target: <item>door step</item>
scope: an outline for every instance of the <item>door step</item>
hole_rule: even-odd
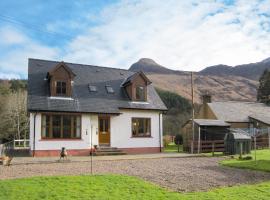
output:
[[[95,156],[99,156],[114,155],[125,155],[126,153],[119,149],[115,147],[107,147],[101,146],[103,147],[98,147],[94,153],[93,151],[93,155]]]

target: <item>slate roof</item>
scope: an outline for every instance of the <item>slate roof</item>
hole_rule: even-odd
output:
[[[243,102],[229,101],[227,102],[216,102],[208,103],[208,105],[219,120],[222,120],[228,122],[249,122],[249,116],[264,116],[269,115],[270,111],[270,106],[268,106],[262,103],[250,102]]]
[[[50,97],[48,80],[46,78],[47,73],[61,62],[35,59],[29,59],[28,68],[28,111],[53,111],[72,112],[97,113],[120,114],[120,108],[133,109],[156,110],[168,110],[151,84],[147,86],[147,96],[148,94],[147,102],[132,102],[128,97],[127,93],[121,86],[123,82],[135,73],[127,70],[79,64],[69,63],[65,63],[72,71],[75,75],[73,86],[73,93],[71,98],[58,98]],[[109,85],[115,90],[113,94],[108,94],[105,85]],[[97,92],[89,92],[89,84],[97,87]]]
[[[199,125],[202,126],[212,126],[227,127],[231,125],[221,120],[204,119],[194,119],[194,122]]]

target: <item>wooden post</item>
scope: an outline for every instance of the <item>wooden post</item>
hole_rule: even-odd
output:
[[[214,141],[212,141],[212,156],[214,156],[215,146]]]
[[[201,143],[200,139],[201,141],[200,134],[200,125],[199,127],[198,130],[199,128],[198,133],[198,151],[197,151],[199,155],[200,151],[200,141]]]
[[[268,146],[270,150],[270,128],[266,129],[268,130]]]
[[[93,175],[93,142],[92,144],[93,136],[93,131],[91,126],[91,175]]]
[[[194,130],[195,132],[194,128],[195,124],[194,126],[194,95],[193,80],[193,72],[191,72],[191,89],[192,105],[192,148],[191,152],[193,155],[194,151],[194,143],[195,135]]]
[[[240,157],[238,158],[242,159],[243,148],[243,144],[244,143],[240,142]]]
[[[256,151],[256,145],[257,147],[256,142],[256,131],[257,131],[255,127],[254,131],[255,135],[254,133],[254,141],[255,155],[255,163],[257,164]]]

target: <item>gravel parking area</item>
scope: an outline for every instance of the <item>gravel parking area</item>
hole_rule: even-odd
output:
[[[163,187],[182,192],[208,190],[214,187],[229,186],[246,183],[254,183],[262,181],[270,180],[270,173],[259,172],[225,167],[219,166],[218,162],[223,158],[192,157],[190,158],[168,158],[146,159],[131,160],[99,161],[95,160],[93,166],[94,174],[98,174],[115,173],[136,176],[159,185]],[[85,161],[81,162],[77,162],[46,163],[34,164],[18,164],[7,167],[0,166],[0,179],[6,179],[27,177],[34,176],[57,175],[73,175],[90,174],[90,161]]]

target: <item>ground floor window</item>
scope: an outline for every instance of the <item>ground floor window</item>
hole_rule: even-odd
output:
[[[135,137],[150,137],[151,135],[151,119],[149,118],[132,118],[132,136]]]
[[[64,114],[66,115],[54,114],[42,114],[42,138],[45,139],[55,139],[64,138],[62,139],[69,138],[81,138],[81,116],[79,115],[72,115]]]

